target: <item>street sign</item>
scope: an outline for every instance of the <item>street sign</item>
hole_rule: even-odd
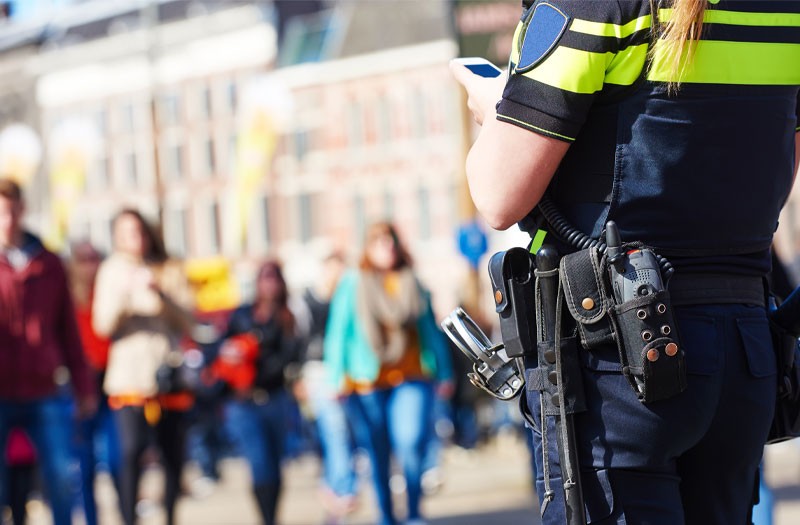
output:
[[[477,221],[471,221],[461,225],[457,228],[457,240],[460,253],[468,260],[473,268],[477,268],[481,258],[488,251],[488,240],[484,231],[480,226]]]

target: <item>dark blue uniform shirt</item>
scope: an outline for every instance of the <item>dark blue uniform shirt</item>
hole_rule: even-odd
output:
[[[780,211],[791,189],[794,162],[794,136],[800,125],[800,2],[792,0],[722,0],[708,5],[702,39],[696,46],[691,64],[683,71],[678,95],[668,93],[667,83],[672,80],[662,41],[651,44],[651,26],[669,21],[672,10],[661,8],[655,18],[648,0],[551,0],[534,2],[523,14],[510,61],[510,77],[498,109],[498,119],[572,144],[550,186],[549,193],[572,224],[593,237],[599,236],[607,219],[617,221],[624,241],[642,241],[669,257],[678,270],[762,274],[770,270],[769,248]]]

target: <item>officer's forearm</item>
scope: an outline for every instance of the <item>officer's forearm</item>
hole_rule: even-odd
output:
[[[514,125],[491,118],[485,121],[477,140],[473,145],[468,156],[466,168],[471,195],[478,210],[490,226],[497,229],[506,229],[522,219],[538,203],[568,147],[567,143],[540,135]]]

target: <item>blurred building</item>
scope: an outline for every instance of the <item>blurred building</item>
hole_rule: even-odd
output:
[[[68,220],[61,233],[67,238],[88,238],[104,250],[110,248],[111,218],[122,206],[136,206],[153,219],[161,218],[166,244],[172,253],[195,261],[225,256],[246,275],[255,260],[269,253],[284,259],[290,281],[297,287],[312,281],[318,259],[333,248],[357,256],[366,224],[379,218],[396,220],[423,275],[444,309],[455,303],[463,263],[456,250],[454,232],[459,220],[458,191],[463,153],[459,90],[448,74],[447,61],[458,53],[452,37],[446,1],[372,2],[349,1],[229,2],[176,0],[103,2],[96,0],[53,4],[57,18],[30,11],[20,22],[0,30],[0,47],[6,34],[26,28],[35,36],[8,43],[0,57],[0,96],[24,97],[12,105],[24,113],[8,119],[31,121],[45,141],[45,160],[37,187],[28,194],[43,212],[30,217],[33,228],[43,233],[54,229],[56,203],[64,203]],[[249,99],[274,89],[287,94],[282,102],[263,101],[263,118],[247,125],[258,104]],[[255,183],[244,183],[254,152],[261,156]],[[84,171],[72,180],[57,173]],[[87,161],[85,169],[75,167],[75,158]]]

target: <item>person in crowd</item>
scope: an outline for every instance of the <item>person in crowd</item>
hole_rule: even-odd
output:
[[[467,158],[467,179],[477,208],[491,226],[504,230],[521,220],[547,231],[547,258],[575,253],[594,239],[644,244],[671,263],[662,273],[679,339],[673,346],[643,349],[634,334],[618,345],[583,338],[574,352],[578,374],[557,385],[582,385],[586,409],[574,408],[574,435],[557,440],[551,402],[559,402],[563,422],[569,398],[552,397],[550,357],[526,359],[526,377],[541,379],[527,389],[527,409],[536,428],[537,484],[545,524],[577,523],[585,512],[590,523],[749,524],[759,465],[776,406],[776,361],[765,305],[764,278],[770,269],[770,243],[800,163],[800,26],[797,21],[800,4],[797,0],[659,0],[651,1],[540,0],[525,2],[507,77],[481,78],[454,62],[450,69],[468,92],[472,113],[482,128]],[[618,257],[609,249],[610,274],[575,270],[562,263],[562,284],[599,279],[618,282],[630,252]],[[644,307],[644,286],[633,301],[620,293],[598,295],[616,310],[628,307],[641,320],[653,318]],[[598,303],[582,293],[584,303],[554,323],[557,328],[583,315],[600,321]],[[575,437],[575,457],[560,462],[557,448]],[[576,462],[584,501],[576,499]],[[636,321],[620,321],[617,326],[639,329]],[[660,376],[667,366],[678,373]],[[661,334],[674,331],[665,323]]]
[[[192,395],[175,389],[158,380],[164,370],[177,370],[181,362],[180,341],[189,335],[192,325],[192,296],[181,265],[169,259],[158,235],[137,209],[123,209],[115,218],[113,224],[113,252],[100,266],[95,283],[92,310],[92,325],[96,333],[111,340],[104,385],[112,411],[120,446],[119,497],[123,521],[128,525],[136,523],[136,506],[142,456],[153,430],[159,446],[165,474],[164,505],[169,525],[175,522],[175,505],[180,492],[180,478],[185,455],[184,446],[187,423],[186,413],[192,406]]]
[[[288,291],[279,262],[272,260],[262,262],[257,272],[255,297],[252,303],[240,306],[231,315],[220,352],[219,372],[231,387],[233,397],[227,408],[226,413],[232,436],[250,466],[253,492],[264,525],[275,524],[281,490],[281,461],[286,438],[285,428],[289,411],[289,393],[287,389],[287,371],[297,362],[300,340],[297,336],[295,318],[288,306]]]
[[[382,525],[396,524],[389,485],[391,452],[396,455],[406,480],[408,506],[407,523],[421,523],[420,507],[423,461],[428,441],[435,382],[447,391],[452,379],[452,369],[446,344],[433,316],[429,295],[422,287],[411,267],[411,259],[391,223],[377,223],[368,228],[365,244],[358,271],[350,272],[343,277],[333,297],[324,345],[324,360],[329,372],[329,379],[342,396],[349,395],[347,409],[357,440],[369,453]]]
[[[107,364],[110,342],[107,338],[99,336],[92,327],[92,307],[96,275],[102,259],[101,253],[87,240],[72,244],[69,265],[70,286],[75,307],[77,322],[86,357],[96,377],[98,402],[98,408],[94,416],[82,421],[78,446],[81,470],[83,506],[87,525],[97,525],[97,508],[94,496],[94,480],[99,458],[95,452],[96,448],[102,454],[101,458],[107,466],[116,486],[118,482],[119,452],[118,440],[108,404],[108,400],[102,390],[103,378]]]
[[[21,187],[10,179],[0,177],[0,450],[4,450],[10,428],[21,427],[31,437],[38,453],[47,496],[50,502],[55,525],[71,524],[71,509],[77,484],[73,474],[73,456],[70,449],[73,425],[69,412],[63,409],[62,387],[71,382],[71,391],[77,399],[77,417],[84,418],[94,414],[97,402],[93,377],[86,362],[76,322],[65,269],[59,258],[44,247],[37,237],[22,228],[24,202]],[[0,484],[4,484],[6,465],[4,461],[0,465]]]
[[[354,510],[356,505],[356,475],[353,462],[354,445],[341,399],[331,387],[323,358],[323,343],[329,312],[331,298],[345,268],[345,260],[341,253],[335,252],[325,257],[316,283],[304,291],[303,298],[309,320],[309,335],[301,358],[302,366],[301,378],[295,389],[295,397],[308,403],[321,451],[324,469],[321,500],[328,514],[327,523],[335,523]]]

